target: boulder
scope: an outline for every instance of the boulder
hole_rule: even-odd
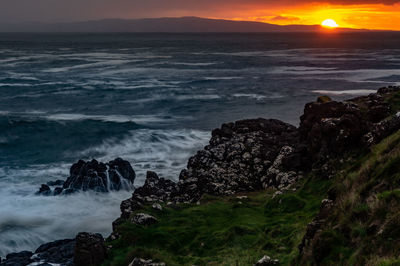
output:
[[[66,239],[64,240],[60,240],[44,244],[39,247],[35,252],[35,261],[43,263],[48,263],[66,265],[72,265],[73,263],[75,248],[75,239]]]
[[[160,263],[156,263],[151,260],[147,260],[139,258],[134,258],[132,262],[128,265],[131,266],[165,266],[166,264],[162,262]]]
[[[36,194],[41,195],[47,196],[51,195],[51,190],[49,186],[45,184],[42,184],[39,190]]]
[[[152,208],[156,210],[161,211],[163,210],[162,206],[158,203],[154,203],[152,206]]]
[[[131,189],[135,179],[135,173],[129,162],[125,161],[120,158],[118,158],[105,164],[94,160],[87,162],[80,160],[70,168],[70,176],[65,182],[63,186],[64,189],[73,189],[86,191],[91,190],[102,192],[107,192],[111,190]]]
[[[253,265],[256,266],[266,266],[279,265],[279,260],[273,259],[272,260],[269,256],[265,255],[264,257],[259,260],[256,264]]]
[[[76,237],[74,264],[77,266],[94,266],[101,265],[104,260],[105,260],[106,256],[106,249],[103,237],[99,234],[79,233]]]
[[[135,215],[134,216],[131,220],[134,223],[138,225],[142,225],[146,226],[158,223],[158,219],[148,214],[143,213],[139,213]]]
[[[29,251],[21,251],[23,252],[16,253],[12,253],[7,255],[5,259],[6,260],[2,260],[0,265],[3,266],[24,266],[28,265],[33,262],[35,261],[32,259],[33,253]]]

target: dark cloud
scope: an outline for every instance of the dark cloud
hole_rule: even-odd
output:
[[[309,1],[303,0],[282,0],[278,1],[274,0],[0,0],[0,21],[64,21],[107,18],[137,18],[150,17],[173,16],[186,16],[190,15],[212,17],[226,17],[256,8],[269,9],[267,8],[282,7],[317,2],[323,2],[333,4],[342,4],[346,5],[357,4],[380,4],[391,5],[400,2],[400,0],[334,0]]]

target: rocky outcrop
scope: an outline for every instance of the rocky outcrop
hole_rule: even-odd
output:
[[[196,198],[203,194],[222,195],[231,195],[239,192],[252,191],[268,187],[280,187],[283,181],[287,186],[291,181],[288,179],[296,179],[297,173],[295,172],[288,174],[286,180],[278,175],[277,168],[282,172],[286,172],[285,166],[282,161],[289,158],[294,155],[299,139],[298,130],[293,126],[277,120],[269,120],[261,119],[239,121],[234,123],[225,124],[220,128],[213,131],[210,144],[200,151],[194,156],[190,158],[186,169],[181,172],[179,179],[180,192],[189,195],[196,195]]]
[[[338,102],[329,100],[319,101],[309,103],[305,106],[304,113],[301,117],[301,121],[299,129],[302,140],[306,143],[309,156],[314,160],[318,162],[324,162],[327,158],[332,157],[339,156],[346,152],[355,148],[365,147],[378,142],[382,139],[400,128],[400,119],[396,116],[392,116],[392,110],[385,96],[400,89],[397,87],[381,88],[377,93],[371,94],[367,96],[359,97],[343,102]]]
[[[36,265],[52,265],[50,264],[65,266],[74,266],[73,260],[74,256],[75,240],[73,239],[67,239],[48,243],[42,245],[33,253],[29,251],[24,251],[19,253],[15,253],[7,255],[6,259],[0,263],[1,266],[23,266],[31,264]]]
[[[37,194],[48,196],[49,195],[71,194],[77,191],[88,191],[90,190],[100,192],[105,192],[123,190],[129,190],[133,189],[133,185],[136,175],[130,163],[120,158],[114,160],[107,163],[104,163],[94,160],[87,162],[81,160],[74,164],[70,169],[70,175],[65,182],[61,180],[54,181],[47,184],[43,184]],[[50,186],[57,186],[52,192]]]
[[[106,249],[103,237],[99,234],[79,233],[76,238],[75,252],[74,263],[77,266],[97,266],[102,264],[106,257]]]
[[[148,171],[144,185],[134,191],[132,198],[121,202],[121,218],[113,223],[114,227],[121,223],[123,219],[128,219],[131,213],[142,208],[143,204],[160,202],[169,203],[191,203],[198,202],[204,194],[219,195],[231,195],[241,192],[252,191],[270,187],[282,189],[296,182],[301,176],[300,172],[304,159],[305,145],[300,144],[298,131],[295,127],[277,120],[256,119],[252,120],[243,120],[235,123],[225,124],[219,129],[214,130],[209,145],[189,159],[188,167],[182,171],[177,183],[167,179],[159,178],[156,173]]]
[[[30,264],[31,263],[35,261],[32,259],[33,253],[28,251],[24,251],[22,252],[16,253],[12,253],[7,255],[5,260],[1,261],[0,265],[3,266],[25,266]]]

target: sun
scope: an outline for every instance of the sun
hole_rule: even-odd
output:
[[[332,19],[327,19],[323,21],[321,25],[325,27],[332,28],[336,28],[340,26]]]

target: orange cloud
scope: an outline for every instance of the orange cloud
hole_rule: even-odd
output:
[[[261,6],[245,12],[252,15],[249,16],[235,17],[236,19],[261,21],[271,23],[283,25],[294,24],[299,24],[314,25],[319,24],[326,19],[334,19],[341,27],[369,29],[400,30],[400,4],[387,5],[392,1],[387,1],[386,4],[339,5],[326,4],[320,3],[307,4],[294,6],[284,6],[265,9]]]

